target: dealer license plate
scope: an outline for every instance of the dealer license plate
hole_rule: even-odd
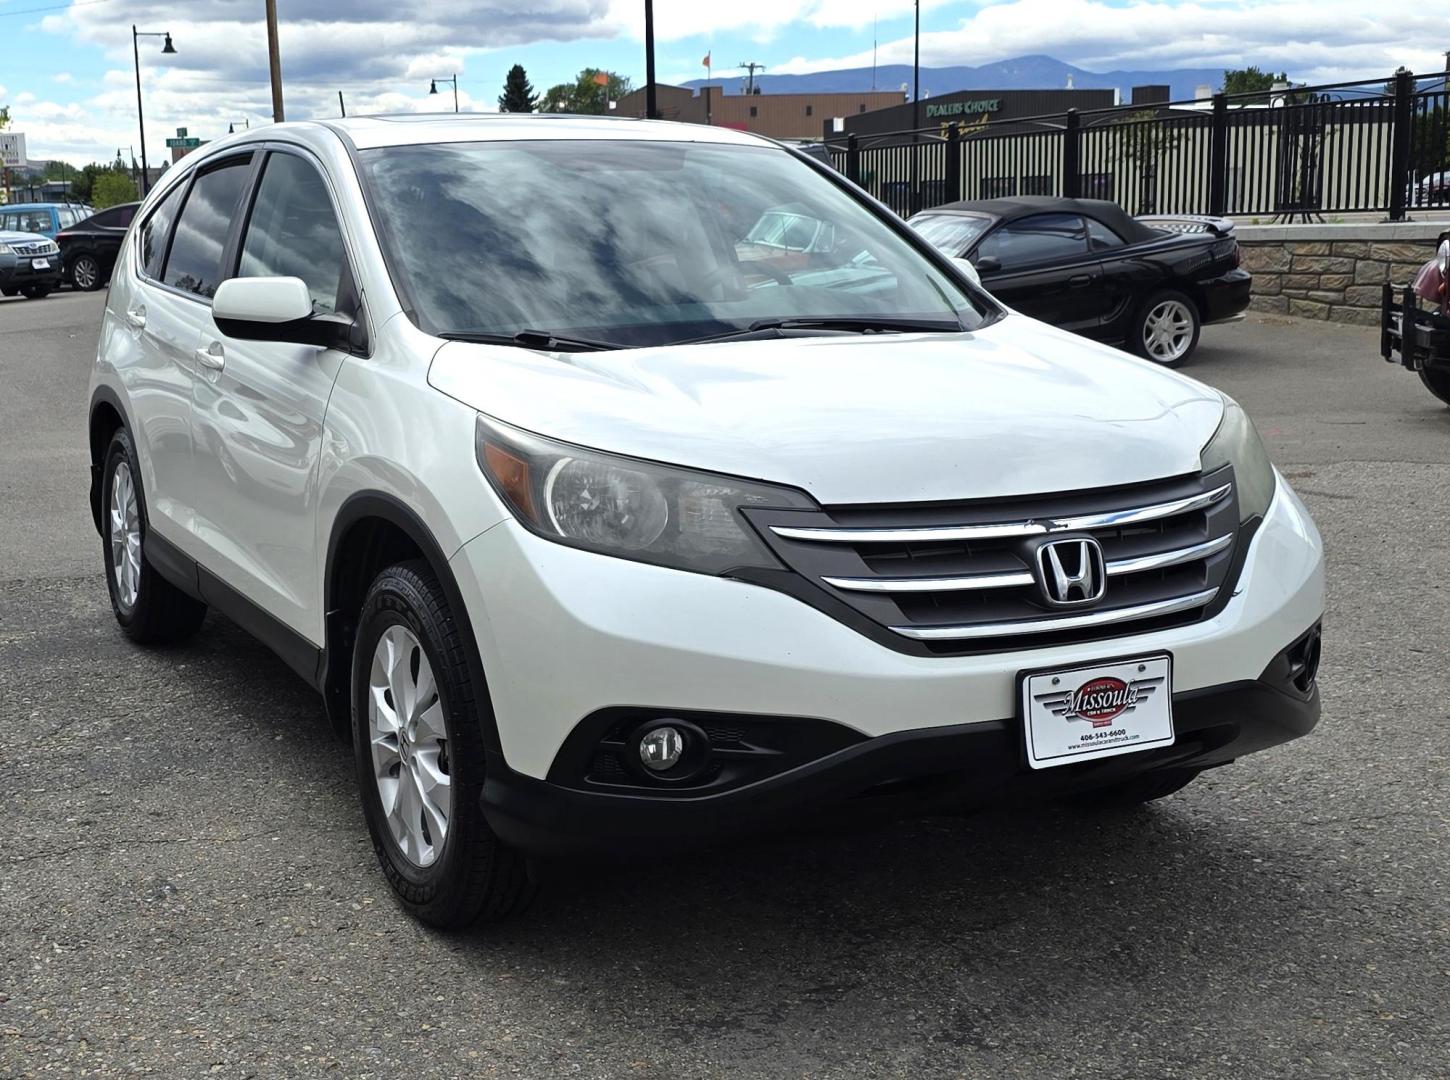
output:
[[[1172,745],[1175,739],[1171,714],[1171,657],[1159,655],[1118,662],[1108,662],[1063,670],[1032,673],[1021,680],[1026,753],[1029,765],[1035,770]]]
[[[46,258],[37,258],[32,260],[32,268],[38,270],[46,270],[50,269],[50,261]]]

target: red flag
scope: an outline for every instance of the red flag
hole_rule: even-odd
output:
[[[593,82],[598,85],[603,86],[608,86],[609,82],[609,74],[600,70],[593,77]]]
[[[711,67],[711,53],[707,52],[702,61],[702,66],[706,67],[708,71]]]

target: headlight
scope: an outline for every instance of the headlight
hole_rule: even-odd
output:
[[[1202,470],[1208,473],[1225,465],[1233,465],[1241,520],[1264,516],[1277,485],[1271,462],[1251,421],[1237,403],[1225,396],[1225,412],[1218,430],[1200,454]]]
[[[1436,254],[1436,264],[1441,276],[1442,281],[1450,281],[1450,239],[1446,239],[1439,244]]]
[[[594,451],[527,433],[479,414],[476,430],[476,454],[479,467],[519,521],[533,532],[557,542],[605,554],[713,575],[741,567],[779,568],[780,564],[739,513],[746,506],[814,509],[817,505],[805,494],[792,489],[692,471]]]
[[[0,243],[0,255],[14,255],[15,253],[14,249],[6,243]]]

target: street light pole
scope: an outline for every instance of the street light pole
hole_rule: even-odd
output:
[[[920,130],[921,126],[920,107],[920,0],[915,0],[914,65],[912,159],[912,187],[909,206],[913,214],[921,210],[919,165],[921,152]]]
[[[452,85],[456,115],[459,111],[459,102],[456,72],[446,80],[442,80],[435,78],[430,80],[430,89],[429,93],[436,95],[438,92],[436,83],[439,81],[450,81]]]
[[[163,54],[175,54],[175,49],[169,32],[139,32],[133,23],[133,54],[135,65],[135,73],[138,113],[138,123],[140,132],[142,172],[140,190],[143,197],[149,192],[149,177],[144,130],[144,119],[139,62],[139,36],[164,37]]]
[[[645,16],[646,78],[646,119],[659,119],[656,92],[653,0],[644,0]]]

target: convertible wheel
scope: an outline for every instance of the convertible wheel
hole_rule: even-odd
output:
[[[1442,368],[1435,369],[1422,369],[1419,374],[1422,382],[1430,392],[1443,402],[1450,406],[1450,370]]]
[[[99,264],[93,256],[86,254],[81,254],[71,264],[70,273],[71,283],[76,289],[86,291],[94,291],[102,285],[102,276]]]
[[[523,858],[493,835],[478,804],[486,767],[478,710],[487,708],[472,685],[462,637],[438,583],[424,562],[408,562],[384,570],[372,584],[360,614],[353,663],[353,703],[356,761],[365,816],[381,868],[402,904],[419,919],[444,929],[458,929],[478,920],[494,921],[523,909],[535,893]]]
[[[1181,293],[1166,291],[1155,294],[1142,306],[1136,319],[1131,344],[1137,354],[1156,363],[1171,367],[1181,364],[1195,349],[1199,339],[1201,326],[1198,311],[1193,302]]]

